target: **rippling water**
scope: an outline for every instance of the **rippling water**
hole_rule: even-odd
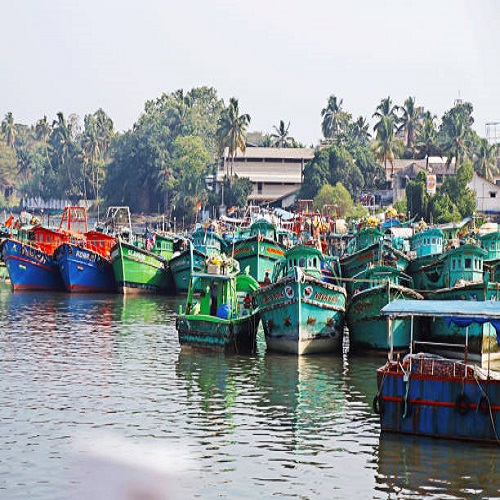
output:
[[[148,445],[191,458],[188,469],[176,479],[184,498],[419,498],[479,498],[499,496],[500,453],[498,447],[386,435],[380,437],[378,419],[370,407],[376,388],[375,369],[384,361],[379,358],[354,358],[346,356],[295,357],[267,354],[261,337],[257,355],[231,357],[180,351],[175,328],[175,313],[182,300],[159,297],[126,297],[115,295],[92,297],[64,294],[11,293],[5,285],[0,286],[0,498],[56,499],[78,497],[74,486],[83,480],[74,474],[75,440],[82,436],[110,435],[137,446]]]

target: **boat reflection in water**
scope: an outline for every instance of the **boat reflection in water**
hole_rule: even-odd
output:
[[[497,479],[500,474],[500,454],[491,453],[491,446],[469,443],[383,433],[380,438],[375,489],[379,491],[381,495],[373,495],[387,498],[413,496],[432,498],[498,498],[500,494],[500,487]]]

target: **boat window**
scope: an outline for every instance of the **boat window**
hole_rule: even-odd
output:
[[[317,260],[315,257],[313,260],[313,267],[317,267]]]
[[[436,238],[432,238],[432,244],[436,244]]]
[[[456,259],[452,259],[452,269],[455,270],[456,268]]]
[[[306,259],[303,257],[302,256],[299,260],[299,267],[305,267],[306,265]]]
[[[470,258],[465,258],[465,269],[471,269],[472,265],[472,259]]]

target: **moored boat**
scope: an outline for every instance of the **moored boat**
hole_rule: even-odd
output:
[[[487,363],[486,368],[470,364],[467,354],[467,342],[462,345],[463,359],[445,358],[424,352],[415,353],[416,345],[433,346],[429,341],[416,344],[412,338],[409,345],[410,353],[403,359],[394,359],[390,350],[388,362],[377,370],[377,384],[378,390],[373,402],[374,411],[380,415],[381,432],[393,432],[426,436],[488,442],[500,444],[500,372]],[[494,302],[486,303],[455,301],[409,301],[397,300],[382,308],[382,314],[390,318],[407,318],[413,321],[417,317],[424,317],[433,320],[439,317],[467,330],[469,325],[489,323],[496,331],[497,343],[500,327],[500,305]]]
[[[380,310],[387,304],[394,300],[401,299],[409,299],[422,300],[423,296],[413,290],[413,284],[411,278],[402,271],[394,267],[386,266],[370,266],[354,277],[353,288],[353,294],[350,298],[346,314],[346,321],[349,331],[349,346],[350,350],[359,352],[364,351],[387,351],[389,342],[386,319],[380,316]],[[393,337],[392,341],[395,349],[400,350],[407,349],[410,341],[410,321],[403,319],[396,319],[393,328]]]
[[[260,309],[267,347],[271,351],[275,351],[300,355],[307,354],[333,352],[341,349],[343,336],[344,316],[346,305],[346,289],[338,284],[340,272],[337,259],[326,256],[318,249],[305,245],[298,245],[288,250],[275,267],[272,279],[272,283],[259,289],[256,293],[256,299]]]
[[[202,272],[196,271],[192,273],[184,310],[180,308],[176,323],[180,346],[185,347],[227,353],[253,353],[256,349],[256,340],[258,327],[260,320],[259,312],[252,298],[259,285],[257,281],[249,275],[240,273],[238,266],[234,267],[228,263],[225,267],[208,262]]]

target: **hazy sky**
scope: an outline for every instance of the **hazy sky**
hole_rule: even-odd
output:
[[[250,131],[271,132],[281,119],[290,124],[290,134],[308,145],[320,139],[321,111],[332,93],[343,99],[345,111],[370,118],[380,100],[388,95],[399,105],[410,95],[440,118],[458,97],[473,103],[476,131],[484,137],[486,123],[500,121],[500,0],[305,0],[251,0],[243,2],[234,0],[3,0],[0,12],[0,30],[3,40],[0,52],[0,119],[10,110],[18,123],[32,124],[45,115],[52,121],[58,111],[83,117],[101,107],[113,120],[117,130],[130,129],[141,113],[146,101],[181,88],[186,91],[197,86],[213,86],[226,103],[233,96],[239,99],[240,111],[251,114]]]

